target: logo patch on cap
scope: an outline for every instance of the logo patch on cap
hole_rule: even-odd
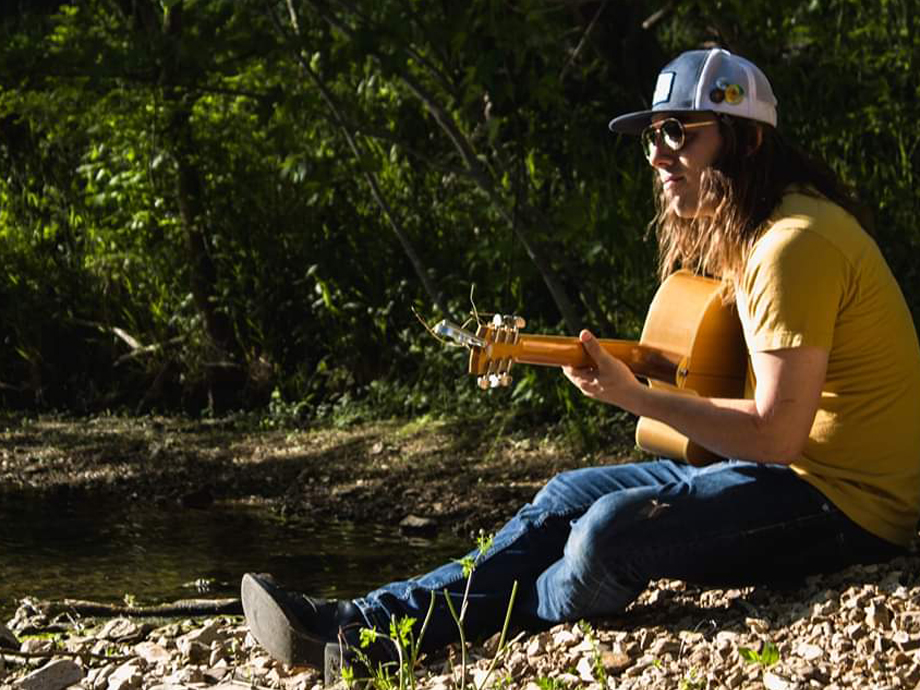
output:
[[[669,101],[675,76],[675,72],[663,72],[659,74],[653,96],[653,107]]]
[[[720,79],[716,81],[716,87],[710,92],[709,97],[712,102],[717,104],[724,102],[733,105],[737,105],[741,103],[744,98],[744,89],[738,84],[729,84],[725,79]]]

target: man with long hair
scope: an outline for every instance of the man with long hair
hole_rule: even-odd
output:
[[[684,52],[660,71],[651,109],[617,117],[609,125],[614,132],[639,135],[655,180],[661,277],[681,268],[722,279],[724,300],[736,302],[749,357],[748,396],[734,400],[685,395],[643,385],[624,364],[605,352],[588,330],[579,335],[593,365],[563,372],[585,395],[668,425],[726,460],[700,468],[668,460],[579,469],[557,475],[496,534],[490,548],[477,560],[464,627],[469,637],[494,633],[501,625],[514,581],[520,586],[512,614],[517,625],[534,627],[619,613],[654,579],[669,578],[721,586],[793,580],[859,563],[880,562],[901,553],[915,536],[920,505],[920,351],[910,313],[893,276],[868,232],[869,218],[828,167],[800,152],[777,134],[776,100],[766,76],[754,64],[723,49]],[[364,627],[387,631],[392,617],[424,619],[434,592],[435,602],[422,647],[429,651],[455,640],[458,632],[443,593],[459,606],[467,585],[462,563],[449,563],[419,578],[389,584],[354,601],[326,601],[288,592],[266,575],[245,575],[241,598],[252,634],[271,654],[282,661],[326,668],[328,682]],[[380,642],[369,650],[373,662],[392,656]]]

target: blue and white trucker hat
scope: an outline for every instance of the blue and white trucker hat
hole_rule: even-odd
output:
[[[610,120],[609,127],[611,131],[628,134],[638,134],[650,124],[652,115],[659,112],[704,111],[723,113],[763,122],[775,127],[777,122],[776,99],[769,81],[760,69],[750,61],[719,48],[684,52],[664,67],[658,77],[650,110],[625,114]]]

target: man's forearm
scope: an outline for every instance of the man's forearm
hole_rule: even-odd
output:
[[[781,418],[764,418],[759,412],[755,401],[750,399],[716,399],[676,393],[642,386],[621,405],[637,415],[662,421],[697,443],[722,456],[758,462],[788,464],[798,458],[801,448],[790,443],[792,434],[783,434]]]

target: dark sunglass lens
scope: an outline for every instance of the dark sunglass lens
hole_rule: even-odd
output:
[[[657,139],[655,130],[651,127],[647,127],[641,134],[641,144],[646,157],[651,156],[651,149]]]
[[[676,151],[682,147],[684,142],[684,130],[681,124],[678,120],[669,119],[662,123],[660,129],[664,142],[671,150]]]

